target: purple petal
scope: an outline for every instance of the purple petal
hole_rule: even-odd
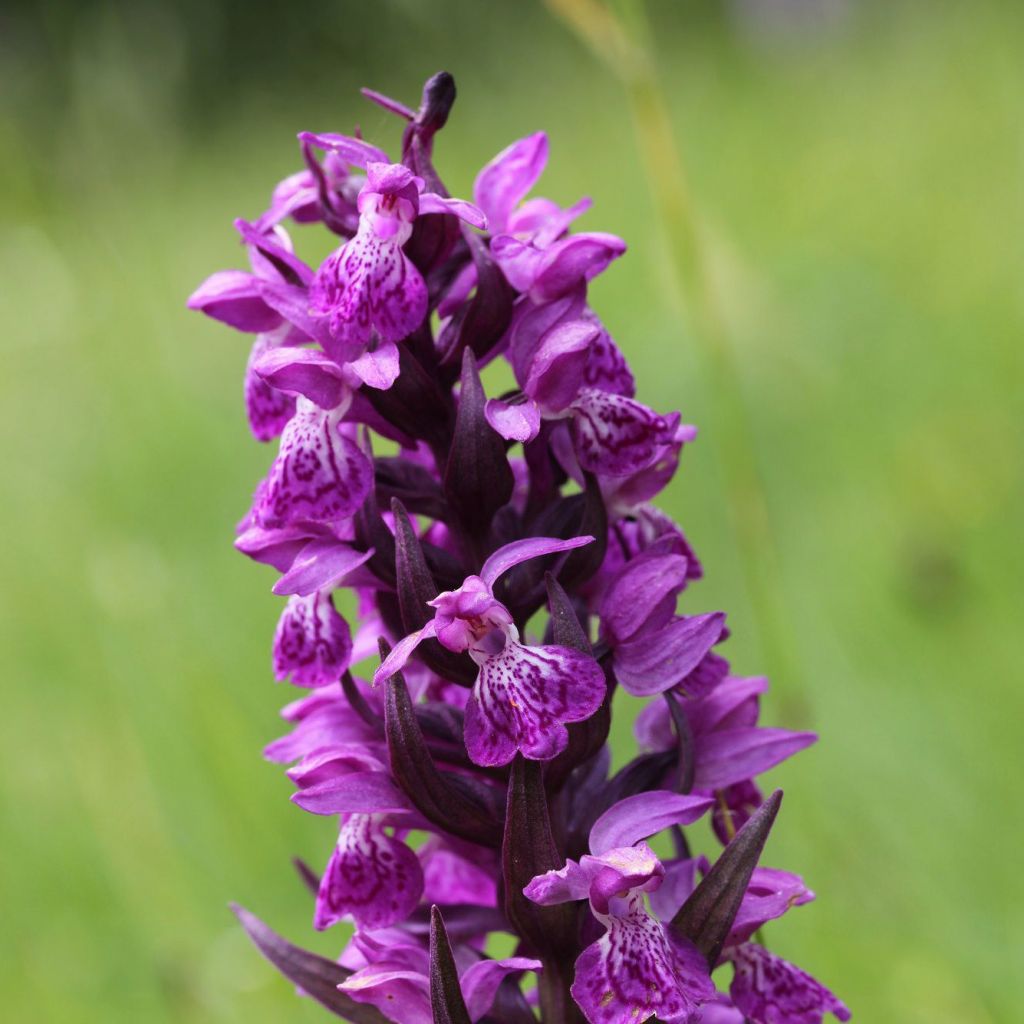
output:
[[[572,406],[574,412],[571,429],[575,451],[582,467],[598,474],[615,477],[627,476],[646,468],[659,458],[664,445],[674,437],[679,421],[679,413],[662,416],[633,399],[585,388]]]
[[[645,631],[635,639],[618,646],[612,658],[616,677],[626,690],[636,696],[649,696],[663,692],[675,685],[691,673],[720,638],[725,620],[725,613],[716,612],[695,616],[677,617],[660,629],[652,632]]]
[[[409,801],[403,792],[397,788],[389,773],[384,771],[347,771],[299,790],[292,795],[291,801],[310,813],[323,815],[347,813],[372,814],[386,814],[403,812],[410,809]]]
[[[803,905],[815,900],[815,894],[807,888],[802,878],[796,874],[772,868],[760,867],[754,870],[728,937],[727,944],[736,945],[747,940],[759,928],[769,921],[779,918],[792,907]]]
[[[759,945],[748,943],[735,950],[732,955],[735,971],[730,993],[734,1003],[747,1019],[757,1024],[821,1024],[825,1013],[832,1013],[840,1021],[850,1020],[850,1011],[832,992],[798,967],[772,954]]]
[[[626,243],[616,236],[604,233],[580,233],[556,242],[545,250],[529,288],[531,298],[536,302],[549,302],[567,293],[581,283],[590,280],[599,274],[615,259],[626,251]]]
[[[494,583],[502,574],[521,563],[534,558],[570,550],[586,545],[595,539],[591,536],[583,536],[565,540],[544,537],[528,538],[507,544],[495,551],[485,562],[479,575],[489,587],[493,587]]]
[[[402,638],[392,649],[374,675],[373,682],[375,686],[380,684],[403,669],[416,647],[425,640],[434,637],[436,633],[435,620],[431,619],[423,628]]]
[[[413,968],[399,967],[390,970],[387,964],[369,966],[348,977],[338,988],[354,1001],[376,1007],[389,1020],[399,1024],[433,1024],[434,1019],[431,1009],[429,994],[429,980],[426,974]]]
[[[632,398],[635,393],[635,381],[624,356],[596,316],[591,317],[598,329],[597,333],[589,348],[584,374],[584,384],[588,387]]]
[[[250,273],[236,270],[218,271],[206,279],[192,294],[187,301],[188,308],[200,311],[214,319],[247,333],[257,333],[270,331],[281,325],[282,317],[263,300],[260,280]]]
[[[527,293],[540,272],[544,257],[543,251],[530,244],[510,235],[498,235],[491,239],[491,252],[494,259],[510,284],[519,292]]]
[[[588,320],[571,320],[561,322],[545,334],[535,351],[523,390],[548,412],[561,412],[576,399],[583,384],[584,372],[590,348],[601,332]]]
[[[267,384],[281,392],[304,396],[324,410],[335,409],[347,396],[348,390],[341,367],[323,353],[310,348],[288,347],[276,347],[263,351],[254,362],[254,370]]]
[[[687,715],[694,733],[705,733],[717,729],[756,725],[759,712],[759,696],[768,689],[768,680],[764,677],[728,677],[703,698],[687,704]]]
[[[399,376],[399,353],[396,345],[389,341],[382,341],[372,351],[368,350],[348,364],[348,368],[367,386],[380,390],[388,390]]]
[[[588,898],[592,875],[583,869],[579,863],[569,859],[562,869],[552,870],[534,877],[523,890],[527,898],[540,905],[545,906],[580,900]]]
[[[339,585],[344,577],[370,559],[375,550],[359,551],[347,544],[332,538],[308,542],[286,573],[275,583],[272,589],[275,594],[305,596],[319,590],[330,590]]]
[[[475,181],[473,194],[477,204],[485,214],[492,233],[506,230],[510,214],[529,192],[542,173],[548,159],[548,139],[543,131],[515,141],[492,159],[481,171]]]
[[[502,765],[510,762],[518,750],[531,760],[547,760],[561,752],[567,744],[566,723],[584,720],[594,714],[604,698],[606,689],[604,673],[594,659],[575,650],[558,646],[529,647],[508,640],[503,651],[483,662],[466,709],[465,722],[465,742],[471,761],[482,766]]]
[[[490,1010],[501,982],[509,975],[528,970],[538,971],[543,967],[539,960],[520,957],[514,957],[500,960],[486,959],[472,964],[461,976],[460,983],[467,1010],[472,1021],[476,1021]]]
[[[328,152],[336,153],[348,163],[365,169],[370,162],[386,163],[390,162],[386,153],[363,140],[334,133],[316,133],[305,131],[298,134],[299,141],[310,143]]]
[[[749,779],[772,768],[815,742],[818,736],[810,732],[791,732],[787,730],[755,727],[715,731],[700,737],[697,743],[694,786],[703,789],[718,789]]]
[[[295,410],[295,398],[273,387],[260,376],[254,366],[267,351],[277,351],[276,347],[267,335],[259,335],[252,348],[246,368],[244,382],[244,397],[250,429],[257,440],[266,442],[280,435]]]
[[[702,816],[713,804],[713,798],[676,793],[666,790],[653,790],[640,793],[619,801],[601,815],[593,825],[590,835],[590,850],[597,856],[613,848],[627,847],[652,836],[672,825],[689,825]]]
[[[664,553],[658,548],[640,554],[631,560],[611,583],[601,603],[600,614],[603,627],[611,639],[618,642],[627,641],[637,633],[649,618],[653,610],[668,597],[673,597],[685,587],[687,576],[687,559],[681,555]]]
[[[707,870],[707,862],[702,858],[688,858],[666,863],[662,885],[655,891],[649,894],[650,907],[654,915],[663,922],[671,921],[695,888],[697,881],[697,867],[702,864]]]
[[[298,400],[296,412],[282,434],[279,453],[258,495],[254,513],[259,525],[270,528],[291,525],[303,519],[328,523],[349,516],[360,508],[372,484],[373,470],[368,459],[355,442],[340,433],[340,417],[337,411],[326,412],[304,398]]]
[[[464,200],[450,198],[441,196],[435,193],[425,192],[419,196],[419,214],[446,214],[453,215],[479,229],[485,230],[489,224],[483,212],[474,204]]]
[[[535,402],[529,399],[518,402],[509,402],[498,399],[488,399],[485,405],[485,417],[490,426],[504,439],[526,443],[538,435],[541,423],[540,411]]]
[[[353,815],[341,828],[336,847],[324,872],[316,902],[314,925],[319,931],[325,929],[350,913],[360,928],[372,929],[386,927],[405,919],[417,905],[422,891],[423,880],[418,858],[404,843],[386,835],[373,818],[365,815]]]
[[[602,938],[585,949],[576,962],[572,995],[591,1024],[639,1024],[654,1016],[668,1024],[684,1024],[714,992],[703,957],[689,942],[668,933],[664,927],[640,909],[626,917],[608,919],[609,930]]]
[[[295,685],[315,687],[337,681],[348,666],[352,648],[351,634],[347,622],[336,612],[330,594],[315,592],[306,596],[291,596],[278,624],[274,639],[273,652],[275,678],[283,681],[289,678]]]
[[[307,286],[312,278],[312,271],[307,264],[294,254],[287,233],[282,229],[275,229],[267,232],[240,218],[234,221],[234,225],[247,245],[254,272],[264,282],[284,281],[297,286]]]

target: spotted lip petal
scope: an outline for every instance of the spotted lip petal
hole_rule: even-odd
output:
[[[674,438],[679,422],[679,413],[662,416],[633,399],[593,389],[582,389],[572,408],[571,430],[576,454],[582,468],[598,474],[615,477],[627,476],[647,468],[659,457],[662,447]]]
[[[821,1024],[826,1013],[831,1013],[842,1022],[851,1018],[849,1010],[832,992],[803,970],[769,952],[760,945],[748,943],[739,947],[731,956],[736,971],[729,991],[735,1005],[752,1024]]]
[[[668,1024],[684,1024],[714,992],[703,958],[691,944],[670,934],[643,910],[641,897],[637,895],[627,916],[608,918],[608,930],[602,938],[586,948],[576,961],[572,995],[590,1024],[638,1024],[655,1016]]]
[[[330,522],[352,515],[362,504],[372,484],[373,472],[370,462],[355,442],[339,433],[340,415],[338,410],[326,412],[302,397],[297,404],[296,412],[282,434],[279,453],[258,495],[254,511],[257,522],[265,528],[285,527],[301,521]]]
[[[329,354],[343,362],[359,357],[375,329],[384,341],[397,342],[404,338],[421,324],[427,313],[427,290],[421,275],[399,246],[394,241],[379,238],[368,226],[361,226],[356,236],[327,258],[318,270],[310,287],[310,309],[313,315],[326,321],[329,334]]]
[[[253,345],[245,372],[244,385],[244,397],[250,429],[257,440],[267,442],[279,436],[295,412],[296,401],[293,395],[287,394],[275,388],[258,373],[257,366],[261,358],[276,347],[267,334],[260,334]]]
[[[278,624],[274,640],[273,656],[275,676],[280,680],[290,679],[295,685],[316,687],[337,681],[348,665],[352,649],[351,635],[347,622],[338,614],[328,593],[316,592],[305,596],[291,596]]]
[[[531,648],[509,640],[501,653],[489,658],[482,664],[466,710],[465,740],[471,761],[482,766],[497,766],[509,763],[518,750],[531,760],[549,760],[565,749],[567,742],[565,723],[584,720],[596,712],[605,696],[606,685],[603,671],[593,659],[572,649],[553,646]]]
[[[371,929],[386,927],[406,918],[419,901],[423,886],[423,876],[417,856],[404,843],[387,835],[374,815],[353,814],[341,827],[337,844],[324,872],[316,901],[314,927],[322,931],[350,913],[359,927]]]

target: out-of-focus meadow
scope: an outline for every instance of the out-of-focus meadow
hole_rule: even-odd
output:
[[[0,1003],[7,1021],[259,1023],[322,1018],[251,951],[225,906],[237,898],[293,938],[330,952],[338,938],[311,936],[309,901],[288,863],[293,853],[324,862],[332,826],[289,805],[287,779],[259,758],[288,693],[270,677],[269,642],[279,606],[268,573],[231,550],[232,528],[272,453],[248,438],[239,399],[246,339],[184,310],[184,297],[205,274],[241,260],[230,219],[263,210],[272,184],[298,167],[296,130],[362,130],[394,151],[398,122],[357,97],[363,83],[414,103],[424,76],[444,66],[455,74],[461,94],[436,155],[453,194],[469,194],[476,168],[511,140],[543,126],[553,153],[542,191],[562,201],[593,195],[586,226],[621,233],[632,248],[593,288],[593,302],[632,362],[645,400],[703,427],[665,501],[702,553],[708,579],[686,595],[687,608],[729,610],[734,666],[751,674],[765,666],[764,610],[751,595],[722,466],[721,414],[694,336],[682,320],[621,83],[546,9],[518,3],[243,4],[9,4],[0,15],[0,422],[2,426],[0,892]],[[766,723],[820,730],[823,742],[773,775],[788,795],[766,860],[804,874],[820,899],[767,931],[770,943],[834,986],[862,1022],[989,1024],[1020,1019],[1024,954],[1021,644],[1022,377],[1021,12],[1018,4],[749,1],[650,5],[662,85],[686,165],[717,304],[725,318],[774,536],[782,672],[764,706]],[[615,738],[620,759],[631,741],[624,727]]]

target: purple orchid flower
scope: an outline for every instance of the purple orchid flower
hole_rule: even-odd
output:
[[[386,159],[365,161],[367,181],[358,196],[359,224],[356,235],[325,260],[315,275],[310,288],[311,312],[326,321],[333,354],[346,360],[368,343],[375,330],[384,344],[392,344],[406,337],[422,323],[427,311],[427,291],[422,276],[401,248],[411,235],[413,223],[419,215],[429,213],[451,214],[481,229],[486,228],[486,217],[472,204],[425,191],[425,181],[403,165],[389,163]],[[357,140],[306,133],[299,137],[355,160],[348,147]]]
[[[583,1018],[594,1024],[819,1024],[827,1013],[846,1021],[849,1011],[826,987],[765,948],[763,928],[814,897],[797,874],[757,865],[782,798],[758,789],[760,775],[815,741],[814,734],[760,726],[758,705],[767,680],[736,675],[721,650],[729,635],[723,612],[681,614],[676,605],[706,573],[682,528],[657,506],[697,429],[643,404],[627,361],[588,300],[588,284],[624,254],[626,244],[613,234],[571,231],[588,198],[566,208],[533,193],[549,156],[542,131],[512,142],[479,172],[470,203],[449,197],[434,161],[434,142],[456,99],[450,74],[429,78],[417,110],[373,91],[365,94],[403,122],[399,161],[357,135],[301,133],[303,169],[279,182],[258,219],[235,221],[250,268],[213,273],[189,298],[189,306],[252,337],[243,393],[251,430],[263,442],[279,437],[277,454],[236,531],[236,548],[276,572],[272,591],[284,601],[273,644],[273,674],[304,690],[281,711],[288,730],[263,750],[292,783],[291,803],[324,823],[323,874],[299,862],[318,931],[349,921],[355,933],[337,961],[294,947],[245,911],[238,916],[260,949],[302,993],[357,1024],[570,1024]],[[297,257],[288,228],[328,231],[333,251],[316,271]],[[637,702],[638,755],[613,773],[610,743]],[[705,820],[724,847],[714,864],[691,854],[691,832]],[[488,363],[504,360],[517,384],[513,393],[491,393]],[[669,831],[676,856],[658,857],[655,836]],[[515,956],[490,958],[494,942],[508,943]]]
[[[664,879],[666,869],[644,840],[670,825],[690,824],[710,808],[711,799],[651,790],[619,802],[598,819],[590,833],[591,853],[557,870],[535,877],[525,889],[526,897],[544,906],[588,898],[593,916],[606,928],[605,934],[582,952],[576,961],[572,995],[591,1024],[636,1024],[655,1016],[669,1024],[694,1020],[701,1004],[715,995],[705,960],[692,944],[666,927],[645,909],[644,894],[657,891]]]
[[[589,718],[605,698],[606,686],[603,671],[591,657],[566,647],[524,645],[510,611],[494,597],[493,586],[502,574],[526,560],[574,549],[593,541],[593,537],[579,537],[568,541],[540,538],[506,544],[487,559],[479,575],[469,576],[457,590],[443,593],[429,602],[436,615],[420,630],[401,639],[374,675],[375,684],[383,681],[402,669],[417,646],[433,637],[450,651],[468,653],[479,669],[466,710],[465,741],[472,762],[485,767],[507,764],[518,751],[533,760],[549,760],[564,750],[568,740],[564,725]]]

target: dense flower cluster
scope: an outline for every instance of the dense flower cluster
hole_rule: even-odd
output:
[[[755,779],[816,738],[757,724],[765,679],[735,676],[720,649],[728,634],[723,613],[678,614],[677,599],[703,572],[681,528],[650,502],[670,480],[694,429],[637,401],[629,365],[588,301],[588,283],[625,252],[624,241],[606,233],[569,231],[589,201],[566,208],[531,194],[548,158],[543,132],[513,142],[479,172],[471,202],[449,197],[432,164],[432,146],[455,97],[450,75],[429,80],[418,112],[372,92],[367,95],[405,121],[399,162],[359,137],[302,132],[304,169],[278,184],[262,217],[236,223],[251,269],[216,272],[191,295],[189,306],[254,337],[243,388],[252,433],[278,450],[238,530],[237,548],[280,572],[273,591],[286,599],[273,644],[274,675],[306,691],[282,711],[291,731],[266,747],[266,757],[287,767],[297,806],[338,823],[322,874],[300,865],[315,895],[314,928],[352,921],[356,931],[336,963],[298,950],[242,909],[239,916],[262,951],[302,990],[352,1022],[444,1022],[636,1024],[645,1020],[718,1024],[817,1024],[828,1011],[845,1021],[849,1012],[823,985],[764,947],[760,926],[814,897],[798,875],[756,865],[782,795],[764,799]],[[616,688],[648,701],[634,723],[639,755],[612,774],[607,741]],[[315,271],[297,256],[286,224],[320,224],[338,237],[335,249]],[[715,863],[692,854],[684,829],[705,818],[725,849]],[[511,368],[516,387],[487,396],[479,370],[501,359]],[[355,633],[334,602],[340,589],[354,595]],[[718,993],[711,972],[730,963],[731,983]],[[489,956],[502,932],[511,957]]]

